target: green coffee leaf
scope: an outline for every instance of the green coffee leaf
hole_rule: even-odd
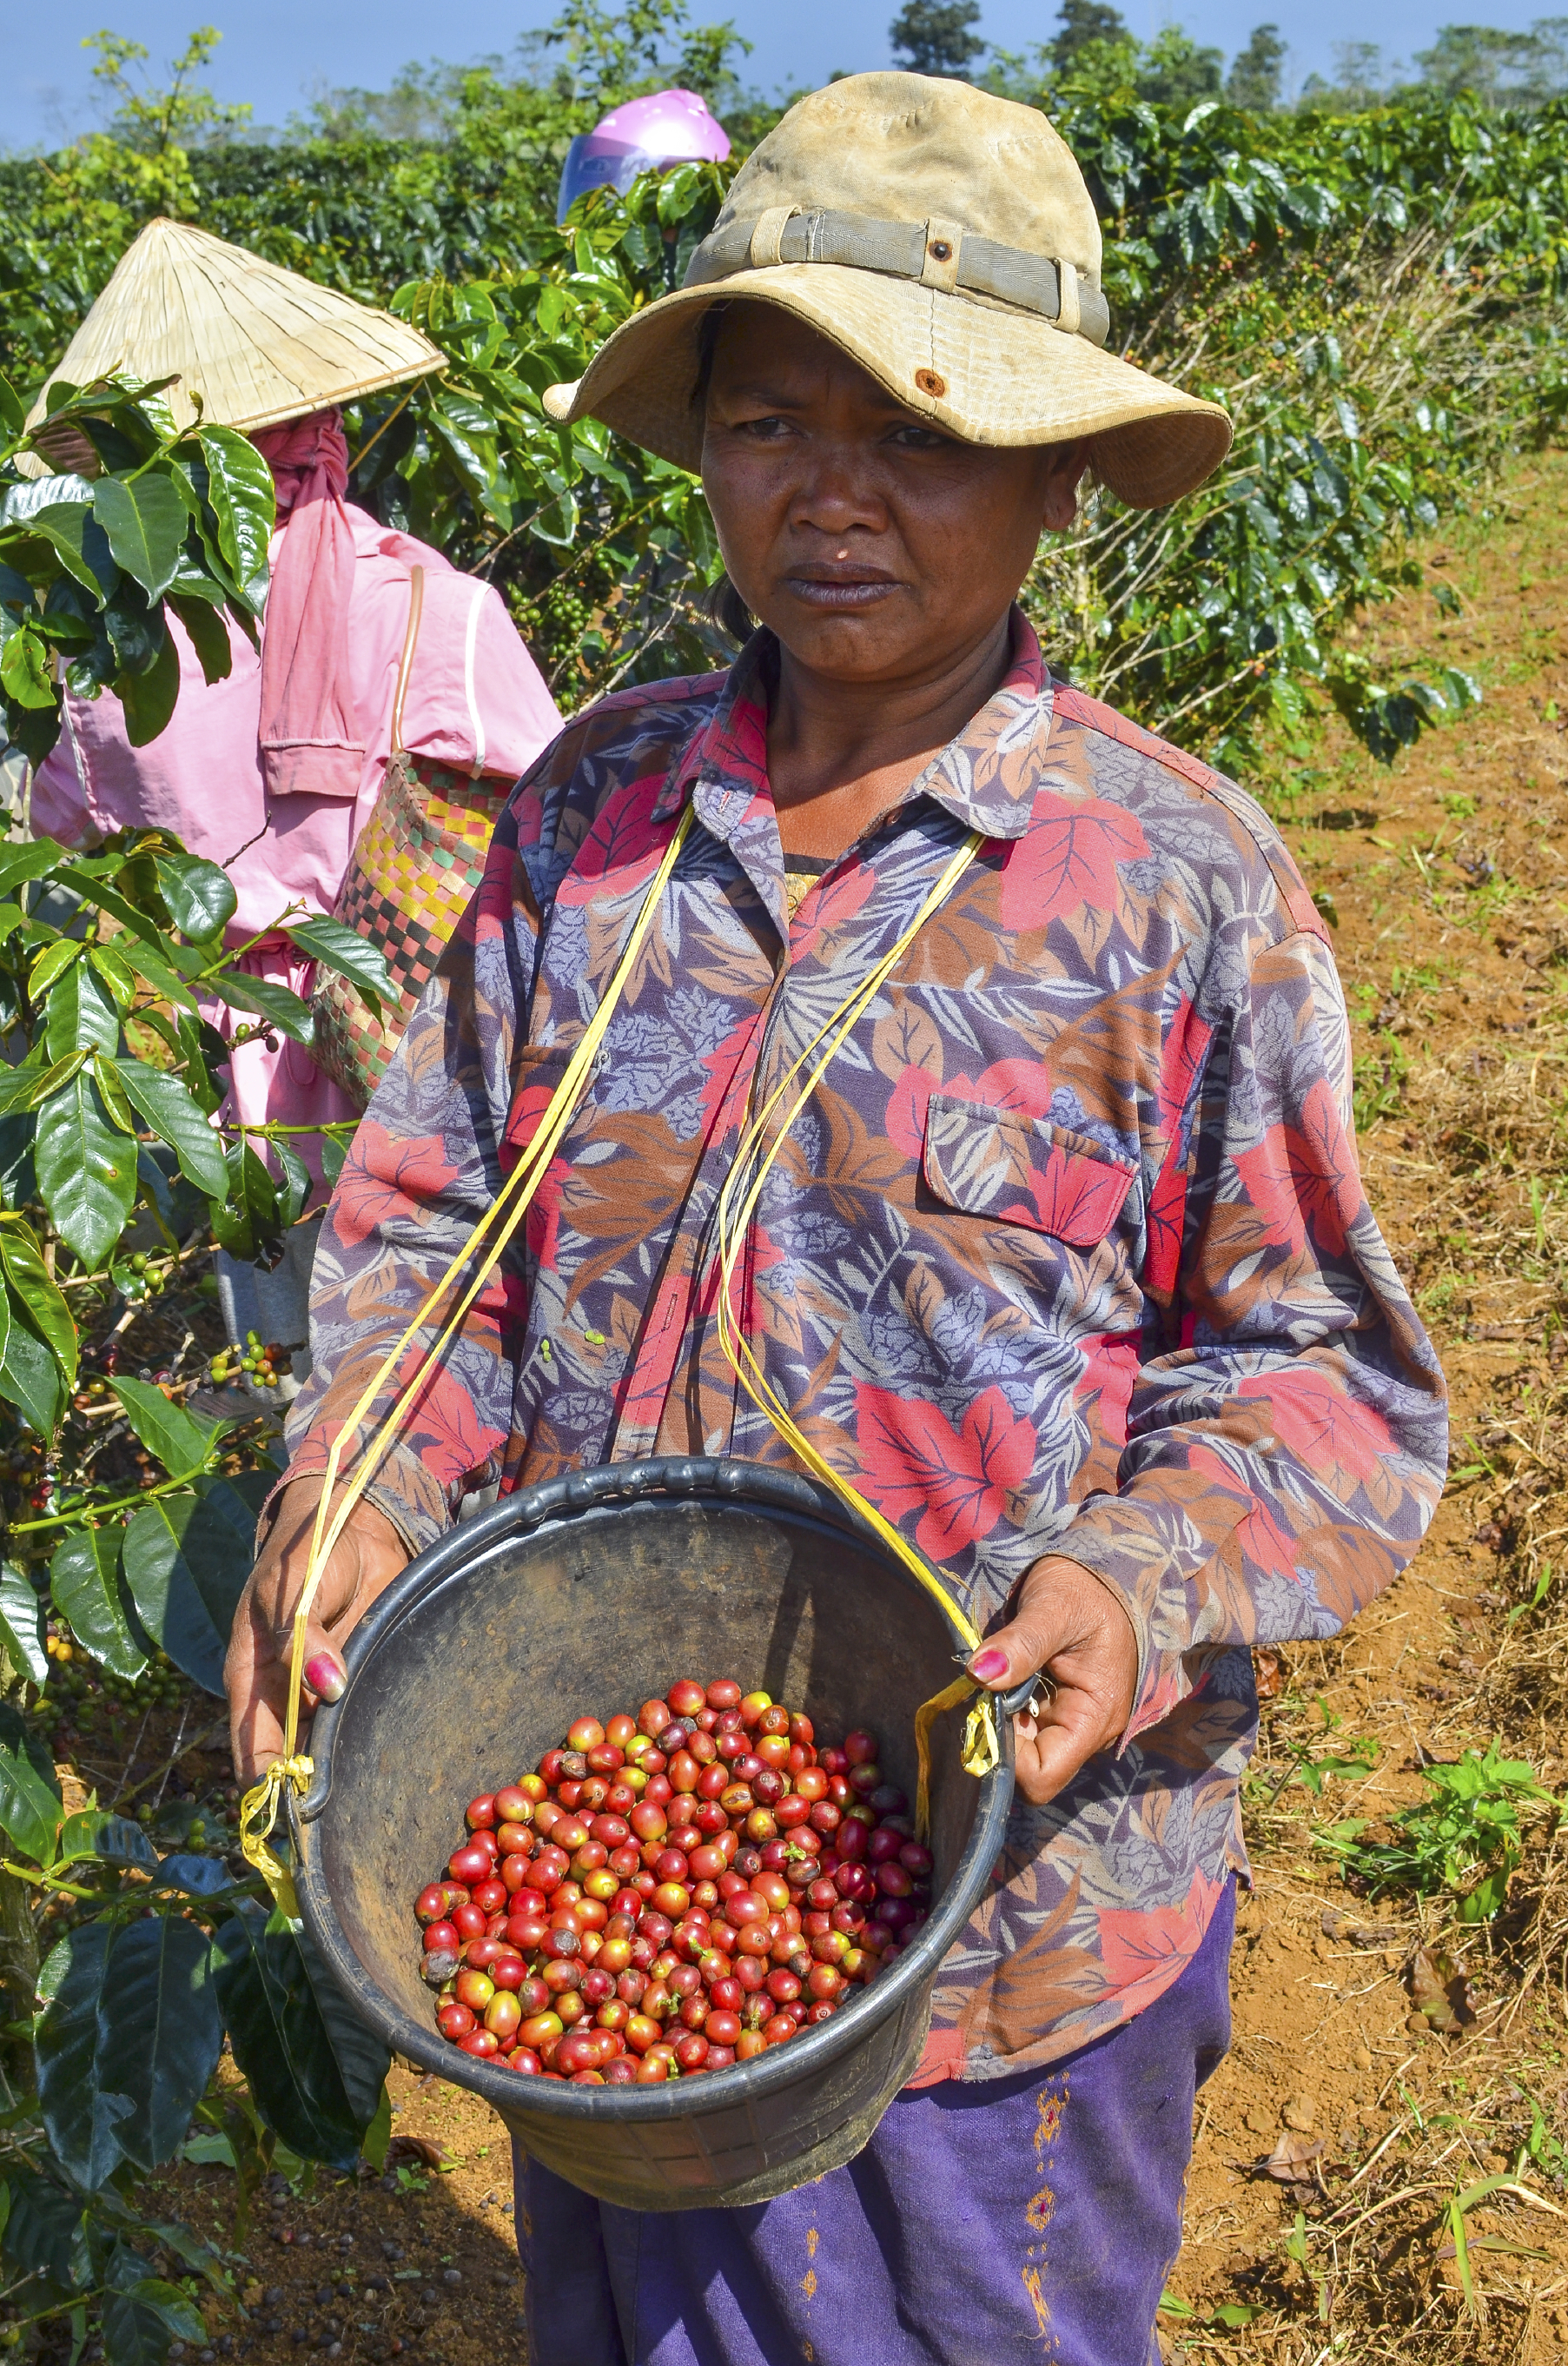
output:
[[[50,1565],[50,1592],[56,1606],[84,1647],[112,1673],[131,1681],[141,1674],[149,1662],[146,1652],[133,1632],[122,1595],[119,1563],[122,1529],[115,1527],[73,1533],[57,1549]]]
[[[208,471],[207,495],[217,522],[219,547],[241,597],[259,614],[266,586],[269,546],[275,516],[275,490],[269,467],[254,445],[238,433],[218,426],[203,426],[198,432]]]
[[[319,963],[352,982],[373,1008],[397,1008],[400,999],[382,951],[355,930],[323,914],[285,922],[286,931],[298,947]]]
[[[177,2286],[154,2277],[144,2277],[124,2289],[112,2291],[104,2301],[102,2317],[105,2349],[114,2366],[164,2366],[175,2339],[189,2346],[206,2342],[207,2329],[204,2321]]]
[[[68,1933],[51,1952],[45,1969],[52,1997],[35,2040],[38,2090],[46,2130],[57,2158],[77,2185],[90,2191],[103,2185],[124,2158],[117,2131],[134,2109],[130,2097],[102,2086],[95,2075],[99,2039],[99,2008],[103,1998],[113,1932],[106,1921],[90,1920]]]
[[[185,1177],[211,1197],[220,1197],[227,1189],[227,1170],[222,1142],[179,1078],[131,1058],[117,1062],[114,1068],[120,1087],[149,1129],[174,1151]]]
[[[24,708],[54,708],[57,702],[50,647],[41,635],[28,625],[7,637],[0,653],[0,685],[9,698]]]
[[[173,715],[179,692],[179,664],[176,648],[160,621],[158,629],[162,637],[149,665],[120,672],[114,683],[124,707],[128,738],[134,748],[145,746],[162,733]]]
[[[129,2160],[149,2173],[174,2156],[218,2061],[223,2035],[212,1971],[212,1944],[200,1926],[174,1913],[162,1913],[122,1926],[113,1941],[98,2009],[98,2041],[93,2076],[106,2091],[128,2098],[131,2108],[116,2127],[117,2141]]]
[[[194,1495],[161,1498],[146,1505],[130,1519],[124,1545],[124,1571],[141,1623],[180,1671],[217,1697],[223,1696],[223,1665],[231,1624],[254,1552],[254,1515],[232,1490],[222,1482]]]
[[[308,1004],[288,989],[274,983],[251,977],[230,970],[218,970],[201,976],[202,988],[234,1008],[259,1014],[271,1025],[308,1048],[313,1037],[313,1020]]]
[[[79,1072],[65,1087],[41,1105],[38,1112],[35,1152],[38,1189],[65,1245],[90,1268],[97,1266],[118,1239],[130,1215],[136,1190],[135,1146],[108,1125],[100,1098],[90,1076]]]
[[[205,1467],[217,1442],[230,1424],[197,1418],[167,1398],[159,1388],[125,1377],[116,1377],[111,1385],[129,1425],[143,1445],[156,1457],[172,1478],[188,1478]]]
[[[339,1998],[330,2009],[330,2027],[299,1943],[281,1922],[247,1899],[219,1927],[216,1940],[218,1994],[236,2063],[249,2082],[252,2098],[265,2123],[300,2157],[347,2170],[356,2162],[364,2136],[374,2122],[390,2057]]]
[[[159,888],[176,927],[189,939],[201,943],[219,933],[237,909],[237,895],[225,872],[217,864],[185,853],[159,853],[153,859]]]
[[[106,991],[89,960],[78,960],[66,967],[49,991],[45,1018],[44,1040],[47,1057],[51,1063],[64,1061],[73,1052],[95,1048],[112,1056],[118,1045],[120,1017],[117,1003]]]
[[[0,1825],[17,1851],[46,1869],[53,1864],[64,1813],[57,1786],[39,1772],[27,1748],[25,1735],[17,1732],[21,1721],[17,1718],[10,1731],[0,1736]]]
[[[0,1267],[28,1315],[59,1362],[67,1388],[74,1384],[78,1360],[78,1335],[64,1296],[49,1274],[36,1235],[26,1222],[0,1224]]]
[[[58,1863],[63,1864],[89,1857],[99,1857],[111,1864],[134,1865],[151,1874],[157,1871],[159,1864],[156,1849],[137,1822],[91,1808],[74,1812],[66,1819],[60,1833]]]
[[[106,535],[115,562],[142,586],[150,601],[160,600],[179,567],[187,527],[187,513],[168,476],[153,471],[129,481],[109,475],[95,482],[92,512]]]
[[[22,883],[44,876],[69,859],[68,853],[52,839],[42,838],[35,840],[0,843],[0,892],[6,892]]]
[[[26,1571],[8,1561],[0,1561],[0,1639],[15,1668],[40,1688],[48,1682],[49,1663],[45,1646],[47,1601],[39,1594]]]
[[[51,1438],[64,1410],[65,1393],[56,1356],[37,1337],[13,1301],[10,1310],[11,1318],[0,1363],[0,1395],[17,1406],[34,1431],[45,1438]]]

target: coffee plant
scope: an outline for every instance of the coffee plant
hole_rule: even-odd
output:
[[[286,1127],[241,1130],[220,1121],[229,1047],[202,1014],[216,999],[237,1014],[236,1041],[269,1030],[308,1042],[309,1007],[285,988],[244,976],[225,935],[237,904],[227,874],[159,830],[140,828],[82,852],[23,834],[0,844],[0,1491],[6,1530],[0,1571],[0,2247],[6,2276],[0,2345],[29,2344],[58,2325],[76,2356],[93,2327],[111,2361],[157,2360],[176,2339],[207,2339],[197,2296],[234,2308],[233,2259],[138,2203],[140,2182],[176,2158],[204,2118],[239,2169],[241,2205],[274,2159],[354,2166],[381,2111],[386,2060],[233,1848],[230,1794],[202,1804],[168,1794],[195,1702],[220,1721],[224,1647],[273,1468],[252,1397],[235,1388],[236,1421],[203,1415],[185,1401],[226,1373],[199,1340],[212,1245],[268,1263],[303,1211],[310,1177]],[[0,673],[9,739],[38,761],[59,734],[61,689],[118,695],[139,745],[166,726],[180,685],[167,614],[178,615],[211,682],[230,670],[229,617],[252,629],[264,598],[274,497],[270,474],[246,439],[220,427],[177,428],[156,386],[53,387],[48,414],[29,435],[22,399],[0,381]],[[378,1003],[393,994],[380,957],[332,920],[287,910],[274,924]],[[105,1797],[80,1778],[103,1756],[118,1759],[131,1718],[136,1736]],[[236,2075],[214,2080],[226,2045]]]

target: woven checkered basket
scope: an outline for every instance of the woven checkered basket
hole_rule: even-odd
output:
[[[404,754],[392,757],[372,813],[357,841],[333,915],[382,950],[399,994],[398,1010],[375,1011],[346,979],[324,971],[312,1000],[316,1029],[311,1058],[363,1110],[380,1080],[397,1043],[482,876],[490,839],[513,785],[498,778],[479,779]]]

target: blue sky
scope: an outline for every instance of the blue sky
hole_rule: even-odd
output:
[[[545,23],[555,11],[548,0],[498,6],[450,0],[435,10],[415,0],[251,0],[238,8],[221,0],[94,0],[91,7],[0,0],[0,51],[7,69],[0,84],[0,146],[50,143],[93,125],[92,84],[81,38],[103,25],[145,43],[159,62],[171,55],[195,24],[212,19],[225,34],[211,80],[222,96],[252,102],[258,120],[278,125],[305,103],[313,84],[384,85],[402,62],[436,54],[455,62],[508,51],[519,34]],[[1445,20],[1521,28],[1562,0],[1512,6],[1489,0],[1386,0],[1373,12],[1361,0],[1320,0],[1308,9],[1286,0],[1125,0],[1131,29],[1146,37],[1166,21],[1181,22],[1196,38],[1233,53],[1258,21],[1274,17],[1291,47],[1290,72],[1298,82],[1313,70],[1329,72],[1335,42],[1376,38],[1388,57],[1410,58]],[[761,89],[889,63],[887,28],[900,0],[693,0],[698,20],[732,18],[755,46],[745,77]],[[1058,0],[983,0],[982,32],[1001,47],[1025,48],[1047,39]]]

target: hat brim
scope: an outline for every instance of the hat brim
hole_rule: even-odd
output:
[[[996,446],[1033,446],[1087,438],[1099,479],[1123,501],[1139,510],[1163,507],[1196,489],[1224,459],[1233,434],[1226,413],[1033,314],[987,299],[849,266],[801,263],[751,270],[662,298],[624,322],[599,350],[583,378],[543,397],[549,415],[566,423],[592,415],[650,451],[695,472],[701,467],[702,419],[693,396],[698,370],[698,323],[712,305],[742,299],[769,304],[799,319],[845,351],[904,406],[962,442]]]

